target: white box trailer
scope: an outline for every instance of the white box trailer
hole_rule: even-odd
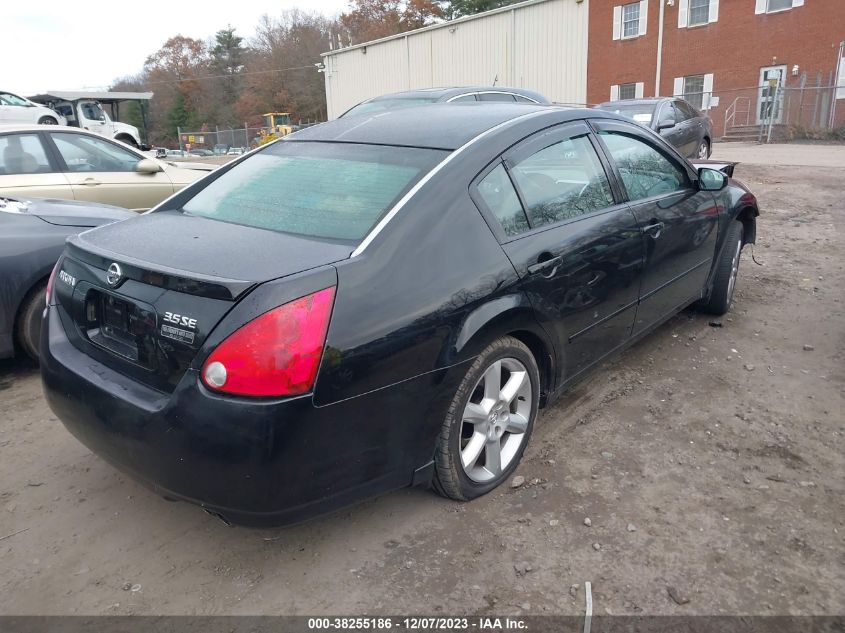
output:
[[[424,88],[472,85],[497,85],[532,89],[543,94],[553,102],[579,105],[586,104],[589,0],[530,0],[524,2],[381,39],[322,53],[329,120],[335,118],[361,101],[387,93]]]

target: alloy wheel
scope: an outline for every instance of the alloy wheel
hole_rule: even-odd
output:
[[[732,259],[730,275],[728,283],[727,296],[729,303],[732,299],[736,281],[738,274],[738,270],[742,245],[742,241],[740,238],[736,244],[735,252]]]
[[[702,141],[699,146],[698,151],[698,159],[708,159],[708,151],[709,147],[706,141]]]
[[[494,361],[485,371],[473,389],[462,416],[461,445],[461,462],[465,473],[473,482],[485,483],[500,477],[515,458],[526,437],[533,401],[531,381],[523,363],[513,357]]]

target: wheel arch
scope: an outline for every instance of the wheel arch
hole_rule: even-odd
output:
[[[12,313],[14,317],[11,324],[11,330],[15,346],[19,346],[18,333],[23,311],[33,295],[40,291],[41,288],[47,284],[52,270],[52,266],[46,272],[42,271],[32,279],[28,280],[27,284],[22,284],[20,291],[15,298],[16,304]]]
[[[138,141],[131,135],[127,133],[123,132],[118,134],[113,138],[116,140],[125,143],[133,147],[138,147]]]
[[[756,243],[756,218],[759,216],[759,212],[756,207],[750,206],[742,207],[734,218],[743,224],[743,245]]]
[[[544,406],[549,393],[554,390],[556,370],[554,347],[551,340],[536,319],[532,308],[523,293],[519,292],[498,297],[474,309],[462,321],[455,337],[456,362],[461,362],[475,357],[494,340],[503,336],[512,336],[527,346],[536,360],[540,374],[540,407]]]

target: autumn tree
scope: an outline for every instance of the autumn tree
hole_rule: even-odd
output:
[[[254,37],[250,42],[250,53],[247,60],[248,80],[236,108],[242,119],[252,122],[263,112],[276,111],[291,112],[293,120],[322,120],[326,116],[324,77],[317,70],[317,66],[321,61],[321,53],[329,49],[329,37],[333,23],[320,14],[291,10],[276,18],[262,17]]]
[[[449,19],[470,15],[510,5],[523,0],[450,0],[444,10],[444,16]]]
[[[147,58],[144,68],[147,78],[147,85],[155,92],[154,101],[155,108],[151,108],[151,117],[157,130],[166,132],[167,136],[174,137],[176,125],[193,127],[207,120],[207,115],[212,108],[209,97],[203,84],[203,77],[208,76],[210,72],[210,58],[204,41],[178,35],[167,40],[159,50]]]
[[[374,40],[402,32],[402,6],[398,0],[352,0],[349,4],[349,11],[341,15],[340,20],[344,28],[348,31],[353,43],[359,43]]]
[[[401,23],[403,31],[417,29],[431,24],[444,18],[445,14],[440,2],[436,0],[408,0],[403,8]]]

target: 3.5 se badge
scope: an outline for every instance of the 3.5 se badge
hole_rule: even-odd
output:
[[[169,311],[164,313],[163,322],[160,331],[161,336],[184,343],[193,344],[195,337],[195,332],[190,330],[196,330],[197,319]],[[176,327],[177,325],[183,327]]]

